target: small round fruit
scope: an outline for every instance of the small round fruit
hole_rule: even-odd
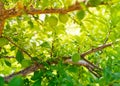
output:
[[[48,22],[50,26],[56,26],[58,22],[58,20],[55,16],[51,16],[48,18]]]
[[[67,14],[59,14],[59,19],[62,23],[66,23],[68,20],[69,19]]]
[[[78,20],[82,20],[83,19],[85,15],[85,11],[83,10],[79,10],[81,11],[78,11],[76,15]]]

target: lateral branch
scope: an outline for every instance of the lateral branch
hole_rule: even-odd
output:
[[[39,14],[53,14],[51,13],[65,14],[69,12],[70,12],[83,9],[83,5],[82,7],[81,3],[85,3],[87,1],[85,0],[81,1],[83,2],[76,2],[76,3],[72,5],[67,8],[49,8],[44,10],[35,8],[31,5],[30,7],[24,6],[23,4],[19,6],[18,2],[15,6],[15,7],[8,9],[4,9],[4,3],[0,2],[0,36],[2,36],[3,28],[4,28],[4,24],[5,20],[9,18],[14,17],[20,16],[24,14],[28,14],[32,15]],[[86,4],[86,7],[94,7],[89,4]],[[100,5],[104,5],[106,3],[102,3],[101,1]]]
[[[9,37],[1,36],[0,38],[5,38],[6,39],[12,44],[16,47],[23,52],[29,57],[32,59],[32,56],[26,51],[19,46],[10,39]]]
[[[13,77],[17,75],[20,75],[25,76],[39,69],[41,69],[45,67],[43,66],[45,65],[41,64],[35,63],[37,64],[33,64],[32,66],[26,68],[14,73],[4,77],[4,80],[7,82]],[[68,58],[67,58],[65,59],[64,59],[63,63],[66,64],[71,64],[80,66],[84,66],[85,67],[92,73],[97,77],[101,76],[95,72],[94,69],[95,68],[97,67],[93,66],[93,64],[92,64],[88,61],[84,60],[84,59],[77,62],[73,62],[72,59]],[[98,47],[87,51],[81,54],[82,59],[83,58],[87,55],[97,51],[99,51],[112,45],[113,43],[114,42],[110,42],[112,43],[104,44]],[[53,63],[57,64],[57,62],[52,61],[54,62],[49,62],[49,61],[47,62],[53,64]],[[118,42],[117,40],[116,42]]]

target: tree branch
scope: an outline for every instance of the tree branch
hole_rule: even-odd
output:
[[[54,13],[58,13],[65,14],[69,12],[82,9],[82,5],[81,7],[79,2],[76,2],[75,4],[68,7],[67,9],[63,8],[56,9],[54,8],[42,10],[36,9],[32,7],[31,8],[30,10],[26,10],[26,13],[33,15],[36,14],[43,14]],[[88,4],[87,6],[89,6]]]
[[[12,44],[22,51],[23,52],[29,57],[32,59],[32,56],[26,51],[20,47],[15,43],[8,37],[3,36],[0,38],[5,38],[6,39]]]
[[[2,36],[2,33],[4,25],[5,19],[9,19],[8,18],[20,16],[26,13],[27,14],[33,15],[38,14],[47,14],[51,13],[49,14],[53,13],[66,14],[66,13],[74,11],[83,9],[81,4],[79,3],[85,3],[86,0],[82,1],[84,2],[76,2],[76,3],[72,5],[67,8],[51,8],[43,10],[34,8],[31,4],[30,8],[27,7],[22,4],[24,6],[20,7],[19,6],[18,4],[14,7],[10,9],[6,10],[4,9],[4,5],[1,1],[0,4],[0,36]],[[87,4],[86,7],[94,7],[89,4]],[[105,4],[106,3],[102,3],[101,1],[101,5]]]
[[[4,80],[7,82],[9,82],[14,76],[19,75],[25,76],[39,69],[43,69],[45,67],[43,66],[45,65],[36,63],[32,65],[31,66],[26,68],[14,73],[4,77]],[[72,62],[72,60],[70,59],[65,60],[63,63],[66,64],[71,64],[80,66],[84,66],[84,67],[93,69],[92,66],[85,61],[83,60],[81,60],[77,63]],[[47,63],[51,65],[52,64],[56,64],[59,62],[57,61],[51,61],[53,62],[47,61]]]
[[[3,28],[4,28],[5,20],[0,20],[0,36],[2,36]]]
[[[6,15],[5,13],[6,17],[7,18],[8,18],[22,15],[24,13],[32,15],[39,14],[47,14],[51,13],[49,14],[53,13],[66,14],[66,13],[74,11],[83,9],[81,3],[85,3],[85,1],[81,2],[76,2],[76,3],[72,5],[67,8],[51,8],[43,10],[34,8],[32,5],[31,5],[29,9],[25,6],[24,5],[23,9],[16,10],[16,7],[12,8],[13,9],[6,10]],[[87,4],[86,7],[94,7],[89,4]],[[101,2],[101,6],[102,5],[106,3]]]
[[[83,58],[87,55],[88,55],[94,52],[99,51],[103,49],[112,45],[113,43],[114,42],[110,42],[112,43],[104,44],[96,48],[93,48],[81,54],[80,56]]]
[[[20,74],[21,75],[26,76],[26,75],[35,71],[39,69],[44,68],[44,65],[42,64],[36,64],[38,63],[34,64],[31,66],[17,72],[4,77],[5,81],[7,82],[13,77]],[[85,67],[92,73],[96,76],[98,77],[101,75],[97,74],[97,72],[93,70],[95,69],[93,68],[97,68],[93,66],[94,65],[85,60],[81,60],[76,63],[74,62],[69,58],[63,58],[64,61],[62,62],[65,64],[71,64],[80,66],[80,65]],[[112,45],[114,43],[110,42],[112,43],[105,44],[93,49],[87,51],[82,54],[81,55],[82,59],[83,58],[87,55],[92,53],[103,49]],[[52,63],[57,64],[58,62],[58,60],[56,60],[52,62],[47,61],[48,64],[54,64]],[[117,40],[116,42],[118,42]]]
[[[0,56],[0,60],[2,58],[12,59],[10,58],[16,58],[13,56]]]
[[[7,82],[9,82],[14,76],[19,75],[26,76],[26,75],[31,73],[39,69],[45,67],[41,64],[33,64],[33,65],[24,69],[17,72],[4,77],[4,80]]]
[[[5,21],[3,17],[3,16],[5,12],[4,5],[0,0],[0,36],[2,36],[2,33],[4,26]]]

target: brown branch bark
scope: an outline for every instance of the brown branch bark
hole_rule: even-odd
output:
[[[80,56],[83,58],[87,55],[88,55],[94,52],[99,51],[103,49],[112,45],[113,43],[114,42],[110,42],[112,43],[104,44],[96,48],[93,48],[81,54]]]
[[[12,59],[10,58],[16,58],[13,56],[0,56],[0,60],[2,58]]]
[[[4,26],[5,20],[0,20],[0,36],[2,36]]]
[[[5,12],[4,5],[0,0],[0,36],[2,36],[2,33],[4,26],[5,21],[3,17],[3,16]]]
[[[90,68],[88,67],[87,69],[94,75],[99,78],[101,77],[101,75],[95,72]]]
[[[24,13],[33,15],[38,14],[47,14],[51,13],[49,14],[54,13],[58,13],[65,14],[65,13],[73,11],[82,9],[82,6],[81,8],[80,3],[76,2],[76,4],[70,6],[66,9],[67,8],[51,8],[43,10],[34,8],[35,7],[31,6],[30,9],[26,9],[28,8],[24,6],[24,9],[18,10],[17,11],[15,7],[11,9],[7,10],[6,9],[6,13],[5,16],[6,14],[5,18],[7,18],[19,16],[23,14]],[[89,6],[89,5],[88,4],[88,6]],[[24,11],[21,11],[22,10]]]
[[[26,76],[26,75],[31,73],[39,69],[45,67],[41,64],[33,64],[33,65],[24,69],[17,72],[4,77],[4,80],[7,82],[9,82],[11,78],[12,78],[17,75],[19,75]]]
[[[72,5],[67,8],[49,8],[44,10],[38,9],[35,8],[31,5],[29,9],[25,6],[24,5],[23,9],[16,10],[16,7],[6,10],[6,13],[5,16],[6,14],[5,18],[7,18],[19,16],[25,13],[28,14],[32,15],[39,14],[50,14],[55,13],[62,14],[66,14],[66,13],[74,11],[83,9],[81,5],[79,4],[81,3],[85,3],[85,1],[81,2],[76,2],[76,3]],[[89,4],[87,4],[86,7],[93,7]],[[105,4],[106,3],[102,3],[101,1],[101,5]]]
[[[66,9],[64,8],[56,9],[54,8],[42,10],[36,9],[32,7],[31,6],[31,10],[26,10],[26,13],[33,15],[36,14],[43,14],[54,13],[58,13],[65,14],[69,12],[82,9],[82,6],[81,8],[80,3],[76,2],[75,4],[70,6]],[[88,6],[89,6],[89,5],[88,4]]]

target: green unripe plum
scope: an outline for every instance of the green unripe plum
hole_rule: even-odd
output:
[[[85,15],[85,11],[83,10],[79,10],[81,11],[78,11],[76,15],[78,20],[82,20],[83,19]]]
[[[47,21],[48,21],[49,25],[52,26],[56,26],[58,22],[58,19],[54,16],[50,16]]]
[[[69,18],[68,19],[68,15],[64,14],[59,14],[59,18],[60,22],[65,23],[67,22]]]

